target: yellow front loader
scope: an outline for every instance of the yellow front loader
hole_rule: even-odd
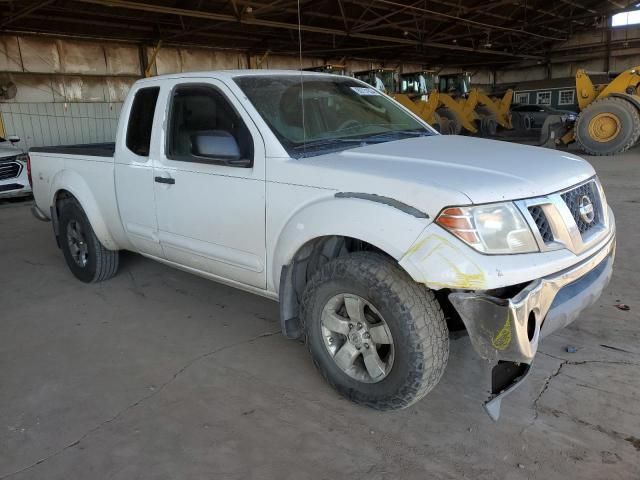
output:
[[[475,123],[480,117],[475,113],[473,105],[464,99],[455,99],[448,94],[444,94],[434,90],[428,96],[427,100],[420,99],[412,100],[407,94],[393,94],[392,97],[397,101],[434,127],[443,134],[460,134],[463,128],[472,133],[476,133],[478,130]]]
[[[428,100],[420,100],[414,101],[407,95],[403,93],[397,93],[391,95],[394,99],[435,128],[444,133],[442,129],[442,120],[440,116],[436,111],[439,104],[439,96],[437,91],[434,91],[428,95]]]
[[[493,99],[477,88],[469,89],[470,79],[469,74],[452,74],[439,77],[434,71],[426,70],[400,74],[399,86],[395,80],[395,71],[393,76],[387,75],[386,69],[359,72],[355,75],[373,85],[374,76],[383,80],[386,92],[401,91],[390,96],[444,134],[460,134],[463,130],[472,134],[481,133],[487,135],[495,135],[498,125],[508,129],[512,129],[510,109],[513,93],[510,89],[501,99]]]
[[[477,103],[475,110],[479,115],[481,124],[480,129],[482,133],[487,134],[495,135],[498,125],[505,129],[513,129],[510,109],[513,96],[513,90],[508,89],[502,98],[494,98],[477,89],[472,89],[469,96],[468,101],[472,99],[473,94]]]
[[[579,69],[576,74],[576,88],[577,100],[580,112],[573,128],[560,139],[564,143],[577,142],[583,151],[591,155],[610,155],[624,152],[636,143],[640,137],[640,98],[638,88],[640,81],[640,65],[621,73],[614,78],[608,85],[594,85],[585,70]]]
[[[439,93],[439,105],[437,112],[441,117],[447,120],[448,124],[448,133],[453,134],[460,134],[463,128],[467,131],[474,134],[478,132],[476,121],[480,118],[475,111],[477,100],[471,91],[468,98],[463,97],[455,98],[449,94],[443,93]]]

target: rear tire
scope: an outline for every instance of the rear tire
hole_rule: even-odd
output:
[[[587,154],[597,156],[618,154],[627,150],[635,144],[640,137],[640,115],[635,106],[623,98],[608,97],[595,101],[586,107],[579,115],[576,121],[575,130],[576,141]]]
[[[303,293],[301,315],[306,329],[306,342],[316,366],[328,382],[342,395],[355,402],[380,410],[390,410],[408,407],[422,398],[439,382],[447,363],[449,348],[448,332],[443,313],[433,293],[425,287],[415,282],[391,260],[380,254],[368,252],[357,252],[332,260],[315,273]],[[340,352],[347,349],[347,360]]]
[[[86,283],[92,283],[107,280],[116,274],[119,263],[119,252],[106,249],[97,238],[83,209],[74,198],[64,199],[58,204],[59,218],[59,240],[67,265],[76,278]]]
[[[459,135],[462,130],[462,123],[458,122],[456,114],[448,108],[444,107],[438,109],[437,112],[441,117],[446,120],[447,124],[447,132],[443,131],[442,133],[454,135]]]
[[[438,133],[443,133],[443,120],[441,116],[436,112],[434,112],[434,120],[433,124],[431,124],[432,127],[438,131]]]

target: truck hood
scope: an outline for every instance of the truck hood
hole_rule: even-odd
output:
[[[393,198],[434,215],[444,206],[471,203],[477,204],[534,197],[552,193],[580,182],[596,174],[591,165],[579,157],[563,152],[505,142],[459,136],[434,135],[365,146],[339,152],[296,160],[279,171],[285,177],[294,176],[298,181],[288,178],[291,182],[346,192],[369,193]]]

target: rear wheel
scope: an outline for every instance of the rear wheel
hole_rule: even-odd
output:
[[[497,133],[497,126],[498,126],[496,118],[492,113],[487,115],[480,115],[480,134],[487,136],[495,136]]]
[[[119,252],[106,249],[100,242],[93,230],[82,208],[75,199],[70,198],[62,200],[58,205],[59,217],[59,241],[67,264],[72,273],[80,280],[87,283],[102,281],[113,277],[117,272],[119,261]]]
[[[442,133],[455,135],[459,135],[462,130],[462,124],[458,120],[456,114],[448,108],[444,107],[437,110],[438,115],[439,114],[441,118],[445,119],[447,124],[447,132],[443,131]]]
[[[592,102],[580,113],[576,121],[575,132],[576,140],[586,153],[592,155],[610,155],[624,152],[636,143],[640,137],[640,116],[635,106],[623,98],[609,97]]]
[[[475,110],[479,118],[480,128],[480,133],[485,136],[494,136],[497,134],[497,130],[498,124],[496,115],[487,107],[483,105],[478,105]]]
[[[440,133],[446,133],[444,132],[443,131],[443,120],[441,116],[436,112],[435,111],[433,115],[434,119],[434,122],[430,125]]]
[[[330,384],[341,394],[355,402],[382,410],[405,408],[425,396],[440,380],[448,359],[448,332],[442,311],[432,292],[415,282],[391,260],[382,255],[369,252],[360,252],[334,259],[319,270],[311,279],[304,292],[301,312],[305,327],[307,344],[317,367]]]

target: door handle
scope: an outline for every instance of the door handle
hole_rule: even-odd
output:
[[[156,176],[155,178],[155,182],[159,183],[170,184],[175,184],[175,179],[170,177],[164,177]]]

